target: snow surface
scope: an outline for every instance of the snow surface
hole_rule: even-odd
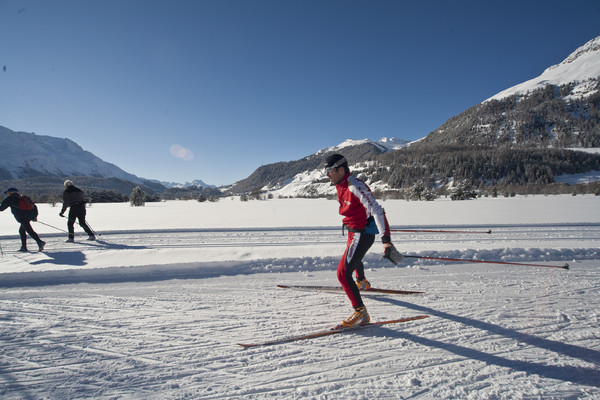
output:
[[[0,343],[0,396],[4,399],[126,398],[131,399],[260,399],[264,398],[369,399],[600,399],[600,337],[598,304],[600,300],[600,197],[590,195],[489,198],[458,202],[442,199],[431,202],[382,201],[393,229],[493,230],[491,234],[394,232],[393,241],[403,254],[562,266],[567,261],[571,269],[407,259],[399,268],[380,258],[380,246],[375,244],[365,259],[368,278],[375,287],[427,291],[421,296],[364,295],[373,321],[427,314],[427,319],[269,347],[242,349],[237,343],[265,340],[326,329],[350,314],[351,307],[344,294],[304,292],[279,289],[276,284],[337,285],[335,270],[345,244],[335,201],[320,199],[282,199],[244,202],[228,199],[219,202],[171,201],[133,208],[126,204],[95,204],[88,208],[88,219],[100,240],[90,243],[76,225],[76,243],[64,243],[66,220],[58,216],[59,208],[42,203],[36,229],[48,244],[45,253],[18,253],[17,225],[9,211],[0,213]]]

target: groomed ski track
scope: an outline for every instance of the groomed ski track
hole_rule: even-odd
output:
[[[365,298],[372,318],[379,320],[428,314],[430,318],[413,323],[261,348],[241,349],[235,343],[268,339],[322,329],[340,321],[352,311],[343,296],[326,293],[283,291],[276,284],[335,285],[335,269],[344,241],[339,228],[195,229],[124,230],[104,231],[97,242],[86,242],[80,232],[77,243],[64,244],[64,235],[46,232],[47,250],[44,254],[14,252],[16,235],[0,236],[4,256],[0,260],[0,397],[8,399],[39,398],[223,399],[302,398],[329,399],[428,399],[435,398],[476,399],[593,399],[600,396],[600,354],[597,306],[600,302],[600,226],[593,224],[539,224],[535,226],[515,224],[491,227],[492,235],[395,233],[393,239],[400,251],[414,254],[527,262],[569,261],[571,270],[451,263],[409,260],[399,269],[379,259],[377,243],[366,258],[368,278],[379,287],[427,291],[423,297],[380,296]],[[482,226],[462,225],[466,229]]]

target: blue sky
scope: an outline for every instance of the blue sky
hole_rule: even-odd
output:
[[[140,177],[179,182],[200,179],[209,184],[226,185],[247,177],[262,164],[295,160],[348,139],[395,137],[413,140],[423,137],[453,116],[518,83],[534,78],[600,33],[600,1],[573,0],[517,1],[259,0],[21,0],[0,0],[0,125],[14,130],[72,139],[88,151]]]

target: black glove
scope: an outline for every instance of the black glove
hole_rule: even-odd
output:
[[[64,217],[64,214],[63,213],[59,213],[60,218],[61,217]]]
[[[391,242],[388,242],[383,244],[384,249],[384,253],[383,258],[389,259],[393,264],[398,265],[398,263],[402,262],[403,258],[402,254],[399,253],[395,247]]]

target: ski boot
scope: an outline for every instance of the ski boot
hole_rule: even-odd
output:
[[[343,320],[340,326],[343,328],[348,328],[356,326],[367,325],[370,321],[370,317],[365,306],[356,308],[354,313],[349,317],[347,319]]]
[[[361,279],[363,280],[358,280],[357,279],[356,284],[359,290],[367,290],[371,288],[371,284],[369,282],[366,278]]]

